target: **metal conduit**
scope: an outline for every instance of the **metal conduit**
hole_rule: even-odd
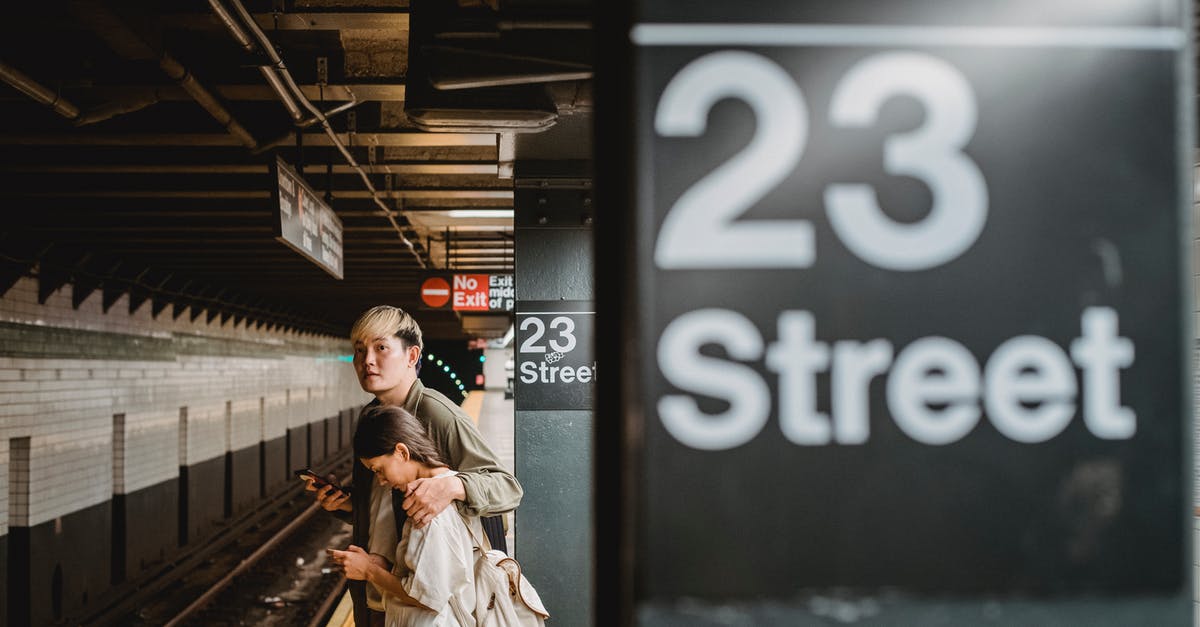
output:
[[[83,113],[77,106],[57,93],[4,62],[0,62],[0,79],[34,100],[51,108],[63,117],[70,120],[77,126],[83,126],[140,110],[161,101],[155,90],[145,90],[125,100],[109,103]]]
[[[69,119],[77,119],[80,115],[80,110],[73,104],[62,98],[56,93],[6,63],[0,62],[0,79],[40,103],[49,106],[57,113]]]
[[[163,51],[159,59],[159,67],[181,87],[220,124],[231,134],[249,148],[255,148],[258,144],[257,140],[244,128],[207,88],[202,85],[191,73],[168,52]]]
[[[250,53],[254,53],[256,47],[254,43],[224,6],[219,0],[209,0],[209,5],[218,18],[227,28],[233,37],[244,50]],[[259,69],[265,79],[275,92],[293,120],[299,122],[304,115],[293,98],[286,91],[274,67],[260,65]]]
[[[375,203],[389,221],[401,241],[409,250],[422,268],[427,267],[424,261],[395,219],[394,212],[380,197],[369,176],[341,141],[329,123],[327,116],[311,103],[294,80],[271,42],[239,0],[229,0],[244,25],[239,25],[217,0],[208,0],[218,17],[231,31],[235,39],[244,46],[251,41],[243,27],[248,28],[257,40],[260,48],[268,57],[272,64],[271,69],[292,93],[288,94],[278,80],[267,79],[289,110],[298,103],[311,112],[316,123],[320,124],[344,159],[359,175]],[[300,116],[292,115],[297,121]],[[292,106],[287,105],[292,100]]]
[[[232,135],[249,148],[257,148],[258,142],[233,116],[221,103],[219,99],[192,75],[189,70],[166,50],[154,48],[115,14],[108,6],[98,2],[80,2],[75,5],[76,11],[86,11],[89,18],[97,27],[95,32],[114,49],[125,47],[134,49],[147,58],[155,59],[162,70],[183,89],[206,111]]]

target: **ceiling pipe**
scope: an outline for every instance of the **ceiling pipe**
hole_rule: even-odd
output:
[[[145,89],[126,99],[108,103],[86,112],[73,122],[78,126],[82,126],[102,121],[141,110],[158,103],[162,100],[158,93],[157,89]]]
[[[233,116],[213,93],[206,88],[187,68],[165,49],[155,49],[104,4],[90,1],[73,2],[77,12],[85,13],[86,21],[94,26],[94,31],[115,50],[126,50],[145,58],[155,60],[161,69],[185,91],[228,132],[249,148],[257,148],[258,142]]]
[[[78,107],[63,98],[57,93],[42,85],[20,71],[5,63],[0,62],[0,79],[7,83],[36,101],[52,108],[55,112],[64,117],[73,120],[79,118],[81,113]]]
[[[241,25],[222,7],[218,10],[219,0],[208,0],[217,16],[231,31],[239,43],[251,41],[246,29],[257,41],[262,52],[266,54],[272,64],[270,68],[286,87],[268,78],[268,82],[276,90],[286,107],[288,99],[298,103],[311,113],[315,123],[319,123],[348,164],[358,173],[373,200],[390,223],[398,236],[422,268],[426,267],[425,261],[405,234],[395,218],[396,211],[392,210],[380,197],[369,176],[345,146],[331,126],[327,116],[311,103],[296,83],[269,39],[239,0],[228,0],[240,19]]]
[[[165,50],[159,58],[160,68],[182,88],[223,127],[247,147],[252,149],[258,146],[257,140],[248,132],[204,85],[200,83],[190,71]]]
[[[315,116],[304,119],[303,114],[295,99],[283,83],[275,67],[263,65],[258,68],[298,127],[305,128],[311,126],[319,121]],[[220,0],[209,0],[210,7],[241,47],[250,54],[255,54],[257,47]],[[325,113],[325,117],[331,117],[358,105],[357,98],[347,86],[344,90],[350,94],[352,100]],[[273,142],[268,145],[259,147],[258,152],[275,147],[279,142]]]
[[[127,100],[109,103],[84,113],[74,104],[9,64],[0,61],[0,79],[14,88],[36,101],[49,107],[63,117],[71,121],[77,126],[83,126],[142,109],[160,101],[157,94],[151,91],[141,93]]]
[[[295,133],[288,132],[273,140],[262,144],[251,153],[257,155],[266,152],[284,145],[290,144],[295,142]],[[325,113],[327,118],[343,112],[360,104],[347,86],[344,90],[350,93],[352,100]],[[307,128],[319,122],[316,117],[310,117],[296,122],[295,126],[301,128]]]
[[[237,21],[219,0],[209,0],[209,6],[242,48],[247,52],[252,54],[256,53],[256,45],[239,25]],[[262,65],[258,67],[267,82],[278,95],[281,102],[288,111],[293,120],[299,122],[303,116],[302,111],[290,94],[286,90],[274,67]]]

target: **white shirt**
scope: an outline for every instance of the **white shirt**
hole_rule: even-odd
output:
[[[467,518],[471,525],[471,532],[453,502],[422,529],[415,529],[409,520],[404,525],[402,537],[395,550],[395,566],[392,572],[400,581],[409,595],[434,611],[403,604],[385,594],[386,627],[470,627],[474,625],[472,616],[475,606],[474,565],[474,544],[470,533],[484,543],[482,529],[477,517]],[[457,473],[449,471],[437,477],[447,477]]]

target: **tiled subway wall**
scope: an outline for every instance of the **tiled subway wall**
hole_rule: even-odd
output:
[[[175,317],[170,306],[154,318],[147,302],[130,315],[125,296],[104,313],[99,290],[74,309],[69,285],[50,296],[44,304],[37,303],[37,280],[25,277],[0,298],[0,479],[8,489],[0,490],[0,533],[6,533],[9,525],[32,526],[107,501],[115,493],[131,493],[178,476],[180,464],[194,464],[285,435],[288,429],[324,419],[369,400],[356,383],[351,365],[342,360],[351,352],[347,339],[265,329],[201,314],[193,320],[189,310]]]

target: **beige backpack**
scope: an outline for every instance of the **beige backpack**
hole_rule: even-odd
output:
[[[542,627],[549,615],[536,591],[523,574],[520,564],[514,559],[497,550],[483,550],[476,546],[474,571],[476,595],[475,619],[477,627]]]

